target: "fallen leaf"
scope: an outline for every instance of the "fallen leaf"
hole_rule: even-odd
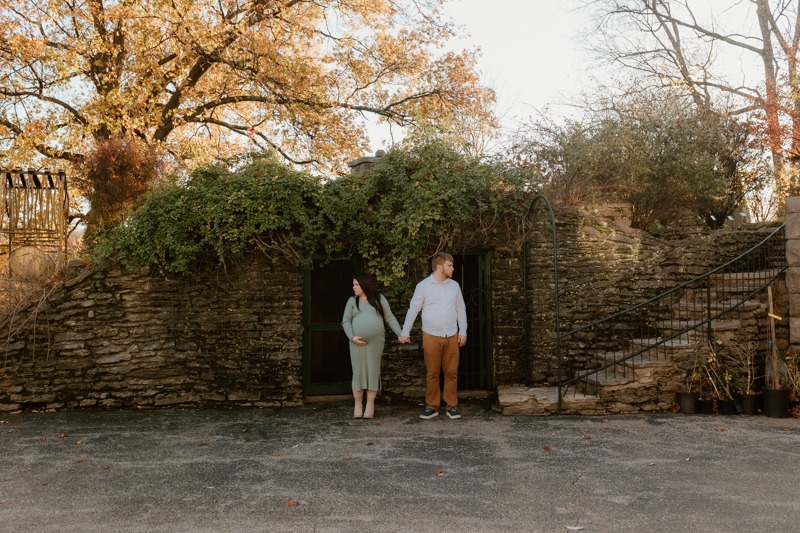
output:
[[[0,420],[0,425],[6,424],[9,422],[6,420]]]
[[[242,433],[246,433],[250,431],[250,429],[248,428],[243,428],[242,431]]]
[[[585,434],[582,438],[586,440],[590,440],[593,438],[590,436],[586,435]]]
[[[3,505],[8,503],[8,500],[0,500],[0,505]]]
[[[444,476],[444,472],[440,470],[435,473],[435,477],[440,477]]]
[[[102,467],[101,468],[105,470],[108,470],[112,467],[108,464],[104,464],[100,466]]]
[[[793,431],[797,430],[797,428],[793,426],[788,426],[784,428],[789,431]]]
[[[301,504],[301,502],[296,500],[287,500],[285,504],[287,507],[290,506],[300,506]]]
[[[715,431],[718,432],[724,432],[727,430],[724,428],[716,428]]]
[[[603,424],[604,423],[608,423],[610,421],[607,419],[602,419]]]
[[[543,450],[547,452],[551,452],[552,450],[552,448],[550,446],[546,445],[543,448]]]
[[[73,462],[76,464],[82,464],[86,463],[86,459],[78,459]]]
[[[79,440],[74,442],[75,445],[79,445],[83,444],[83,441],[81,440]]]
[[[59,438],[73,437],[72,436],[71,434],[66,432],[61,432],[63,433],[59,433]]]
[[[180,434],[184,431],[181,429],[177,429],[172,433],[176,434]]]
[[[341,460],[346,461],[351,461],[352,459],[352,457],[350,456],[346,456]]]
[[[365,445],[370,446],[374,445],[374,443],[373,442],[369,442]]]
[[[200,441],[199,446],[206,446],[210,445],[210,441],[208,440],[202,440],[204,441]]]

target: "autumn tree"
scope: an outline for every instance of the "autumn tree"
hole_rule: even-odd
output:
[[[771,155],[779,197],[800,194],[800,174],[797,167],[800,160],[800,70],[798,66],[800,43],[800,0],[744,0],[737,2],[711,2],[700,0],[585,0],[598,15],[597,49],[612,63],[651,82],[651,87],[684,88],[698,111],[723,110],[733,116],[750,115],[761,121],[763,140]],[[751,77],[745,73],[751,65],[758,75]]]
[[[365,153],[367,119],[375,118],[409,127],[418,121],[448,124],[454,117],[467,116],[484,124],[492,124],[493,92],[479,84],[475,66],[476,51],[441,52],[454,28],[442,19],[440,0],[0,0],[0,147],[5,153],[3,165],[28,164],[32,156],[78,164],[96,143],[116,137],[135,137],[145,144],[162,147],[174,161],[188,168],[242,151],[273,150],[293,164],[307,164],[326,171],[342,168],[342,162]]]

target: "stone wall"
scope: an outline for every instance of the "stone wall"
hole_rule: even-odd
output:
[[[288,406],[303,403],[302,304],[302,273],[290,264],[275,264],[256,253],[224,270],[214,267],[195,274],[189,279],[170,279],[115,268],[86,272],[56,288],[34,313],[22,313],[7,327],[0,345],[0,410],[188,406]],[[628,227],[624,208],[609,211],[577,211],[558,213],[559,292],[563,331],[627,307],[723,262],[765,237],[765,230],[723,230],[712,233],[702,231],[677,239],[658,239]],[[528,255],[522,256],[517,229],[509,227],[507,233],[489,236],[492,301],[493,357],[495,384],[551,382],[554,374],[552,355],[554,298],[549,230],[533,229]],[[383,380],[385,398],[421,399],[424,395],[424,363],[417,344],[403,345],[389,341],[384,359]],[[392,308],[402,322],[410,296],[392,302]]]
[[[699,229],[688,231],[681,238],[664,239],[630,228],[624,209],[620,206],[613,210],[606,206],[603,211],[589,209],[558,213],[557,218],[558,277],[560,318],[559,328],[562,333],[632,306],[699,275],[737,256],[767,237],[776,227],[743,227],[736,230],[724,229],[712,232]],[[541,384],[555,382],[555,363],[552,356],[555,343],[555,305],[551,235],[548,227],[541,227],[533,236],[528,261],[532,268],[528,269],[530,293],[530,361],[509,373],[508,385],[515,382]]]
[[[302,277],[293,266],[271,264],[260,255],[255,254],[224,272],[216,268],[193,277],[190,281],[168,280],[114,268],[103,271],[88,271],[58,287],[34,312],[20,313],[6,328],[11,341],[1,348],[2,364],[0,371],[0,410],[39,409],[71,409],[81,407],[156,407],[174,405],[284,406],[302,403]]]
[[[788,269],[786,278],[789,303],[789,314],[790,346],[793,351],[800,352],[800,197],[792,197],[787,199],[786,210],[786,252],[788,264]]]

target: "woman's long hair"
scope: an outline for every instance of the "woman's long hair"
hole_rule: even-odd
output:
[[[382,306],[380,302],[380,295],[371,275],[364,273],[353,276],[359,284],[366,296],[368,302],[378,313],[383,318],[384,316]],[[358,309],[359,302],[359,298],[355,296],[356,306]]]

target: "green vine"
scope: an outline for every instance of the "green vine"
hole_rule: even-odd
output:
[[[470,246],[507,221],[519,218],[527,194],[525,176],[515,174],[500,165],[469,160],[447,148],[434,144],[407,152],[393,151],[381,158],[371,170],[328,181],[292,169],[269,157],[257,159],[236,170],[211,165],[196,171],[185,185],[164,186],[150,193],[141,207],[128,217],[125,224],[95,233],[90,250],[96,262],[114,257],[129,265],[152,267],[171,273],[188,273],[200,257],[212,252],[222,265],[255,248],[271,255],[287,257],[299,263],[307,262],[315,253],[358,255],[385,286],[390,287],[406,280],[409,265],[418,264],[437,249]]]

